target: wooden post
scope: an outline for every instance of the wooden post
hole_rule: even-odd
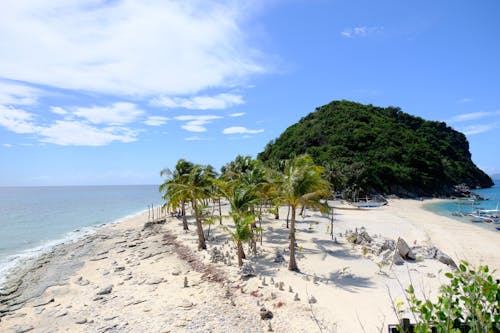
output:
[[[403,318],[400,323],[401,327],[403,333],[411,333],[410,330],[410,320],[407,318]]]

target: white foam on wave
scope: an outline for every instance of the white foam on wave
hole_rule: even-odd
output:
[[[0,289],[8,279],[9,274],[16,268],[25,264],[41,255],[50,251],[55,247],[64,244],[72,243],[80,240],[95,233],[100,229],[107,226],[123,222],[143,214],[147,210],[143,210],[124,216],[107,223],[103,223],[98,225],[84,227],[65,233],[62,238],[52,240],[44,241],[42,245],[27,249],[15,254],[7,256],[6,258],[0,260]]]

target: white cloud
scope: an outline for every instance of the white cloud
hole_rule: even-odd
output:
[[[346,38],[365,37],[382,32],[384,28],[375,26],[371,27],[363,26],[356,26],[358,27],[344,29],[340,34],[341,34],[341,36]]]
[[[492,130],[498,127],[500,125],[497,123],[492,123],[490,124],[473,125],[467,126],[461,131],[466,135],[472,135],[484,133]]]
[[[262,129],[254,130],[245,128],[245,127],[236,126],[234,127],[230,127],[226,128],[223,130],[223,134],[256,134],[264,132],[264,129]]]
[[[3,147],[7,148],[11,148],[12,146],[12,144],[5,143],[4,142]]]
[[[10,82],[6,81],[0,80],[0,104],[5,105],[23,105],[23,106],[36,104],[38,96],[41,92],[37,89],[29,86]],[[0,44],[1,47],[1,41]]]
[[[0,105],[0,126],[5,127],[6,129],[15,133],[23,134],[32,133],[36,132],[36,127],[33,123],[34,116],[26,111],[2,105]]]
[[[152,0],[147,1],[47,0],[17,0],[2,3],[0,26],[0,48],[5,51],[0,53],[0,77],[15,80],[72,90],[80,90],[122,95],[131,94],[140,96],[193,94],[208,88],[233,87],[244,84],[251,75],[268,72],[260,51],[248,44],[248,39],[240,27],[249,19],[249,3],[228,0],[211,2],[194,0],[178,1]],[[21,99],[16,103],[31,103]]]
[[[64,109],[60,107],[50,107],[50,111],[55,114],[62,115],[67,115],[68,113],[69,112]]]
[[[239,113],[234,113],[230,114],[230,117],[240,117],[245,115],[245,113],[243,112]]]
[[[180,127],[184,129],[184,130],[192,132],[206,132],[207,128],[204,125],[211,123],[214,120],[224,118],[220,116],[210,115],[185,115],[183,116],[178,116],[173,119],[184,121],[188,121]]]
[[[123,102],[112,103],[112,106],[100,107],[95,106],[93,107],[81,107],[76,109],[72,114],[82,117],[95,124],[125,124],[130,123],[137,119],[137,117],[145,113],[141,110],[138,110],[135,104]]]
[[[73,121],[62,121],[60,120],[49,126],[39,129],[38,134],[42,137],[40,141],[65,146],[101,146],[109,144],[115,141],[126,143],[136,141],[137,132],[125,128],[113,127],[99,128],[91,126],[81,122]]]
[[[183,108],[193,110],[225,109],[235,105],[239,105],[244,103],[242,96],[233,94],[222,93],[214,96],[196,96],[188,98],[174,97],[168,97],[164,96],[156,98],[151,101],[151,105],[169,108]]]
[[[39,137],[39,141],[42,142],[66,146],[70,145],[81,146],[99,146],[106,145],[114,141],[126,143],[136,141],[138,132],[126,128],[113,126],[101,127],[91,126],[84,121],[64,120],[58,120],[51,124],[47,125],[39,125],[35,124],[35,117],[30,113],[23,110],[7,107],[0,105],[0,125],[10,131],[20,134],[33,134]]]
[[[500,110],[496,111],[488,112],[481,111],[479,112],[467,113],[455,116],[450,119],[449,122],[461,122],[474,120],[481,119],[487,117],[493,116],[500,115]]]
[[[168,117],[158,116],[150,116],[143,122],[145,125],[152,126],[161,126],[165,124],[169,119]]]

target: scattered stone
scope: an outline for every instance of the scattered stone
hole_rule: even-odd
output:
[[[241,267],[239,271],[240,276],[243,278],[255,276],[255,272],[253,268],[250,263],[246,262]]]
[[[284,282],[279,282],[279,286],[278,287],[280,291],[284,291]]]
[[[292,293],[293,293],[293,290],[291,286],[289,286],[289,292]]]
[[[186,288],[189,286],[188,283],[188,279],[186,275],[184,278],[183,287]]]
[[[16,333],[23,333],[28,332],[34,329],[34,327],[30,325],[16,325],[10,328]]]
[[[273,313],[269,310],[268,310],[264,307],[263,306],[260,310],[260,316],[262,320],[272,319],[273,317]]]
[[[270,323],[269,321],[267,331],[269,332],[273,332],[273,329],[271,325],[271,321]]]
[[[163,282],[164,282],[163,278],[158,278],[156,279],[151,280],[145,283],[149,285],[154,285],[159,284]]]
[[[177,276],[181,274],[181,271],[179,270],[174,270],[172,273],[172,275]]]
[[[114,285],[110,285],[100,290],[96,295],[103,295],[110,294],[112,292],[113,286]]]
[[[300,299],[298,295],[298,293],[295,293],[294,297],[294,301],[300,301]]]
[[[317,301],[315,297],[313,296],[311,296],[308,301],[310,303],[308,304],[313,304],[317,303]]]
[[[437,276],[433,273],[427,273],[427,277],[431,278],[435,278]]]
[[[105,322],[106,321],[110,321],[118,317],[116,316],[111,316],[109,317],[105,317],[103,318]]]
[[[74,322],[77,324],[83,324],[87,323],[87,319],[85,318],[81,318],[83,319],[79,319]]]
[[[54,298],[52,298],[48,300],[41,300],[34,302],[33,307],[38,307],[46,305],[55,301]]]
[[[57,313],[56,317],[62,317],[67,315],[68,313],[68,311],[67,310],[63,310],[61,311],[58,313]]]
[[[125,270],[125,267],[123,266],[118,266],[120,267],[116,267],[114,270],[114,272],[120,272]]]
[[[186,309],[189,309],[193,307],[195,305],[192,302],[186,299],[183,299],[178,306],[178,307]]]
[[[277,250],[276,248],[275,257],[273,261],[276,263],[281,263],[285,262],[285,258],[284,257],[278,248]]]
[[[98,261],[103,260],[108,258],[107,256],[104,256],[100,257],[90,258],[90,261]]]

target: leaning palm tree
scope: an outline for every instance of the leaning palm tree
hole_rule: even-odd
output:
[[[231,215],[234,222],[235,227],[233,231],[226,227],[225,228],[230,234],[237,247],[238,266],[241,267],[243,264],[243,259],[245,258],[245,254],[243,248],[243,243],[250,241],[252,237],[252,233],[250,225],[253,223],[254,219],[253,215],[242,215],[238,213],[232,213]]]
[[[298,271],[295,255],[295,242],[296,238],[295,233],[296,215],[296,211],[299,206],[307,206],[312,208],[319,207],[323,208],[323,205],[320,201],[321,198],[329,195],[329,182],[322,178],[323,168],[319,166],[315,165],[311,157],[307,155],[303,155],[297,157],[292,160],[288,161],[285,165],[283,176],[283,181],[281,185],[283,199],[283,203],[288,205],[291,211],[290,240],[290,257],[288,270]]]
[[[183,186],[179,186],[186,181],[186,176],[192,171],[194,164],[183,159],[179,159],[173,171],[167,168],[161,170],[160,175],[166,177],[164,183],[160,185],[159,190],[163,193],[162,197],[165,201],[164,208],[178,210],[176,209],[181,209],[182,221],[184,230],[189,230],[188,226],[185,206],[188,200],[188,198]]]

